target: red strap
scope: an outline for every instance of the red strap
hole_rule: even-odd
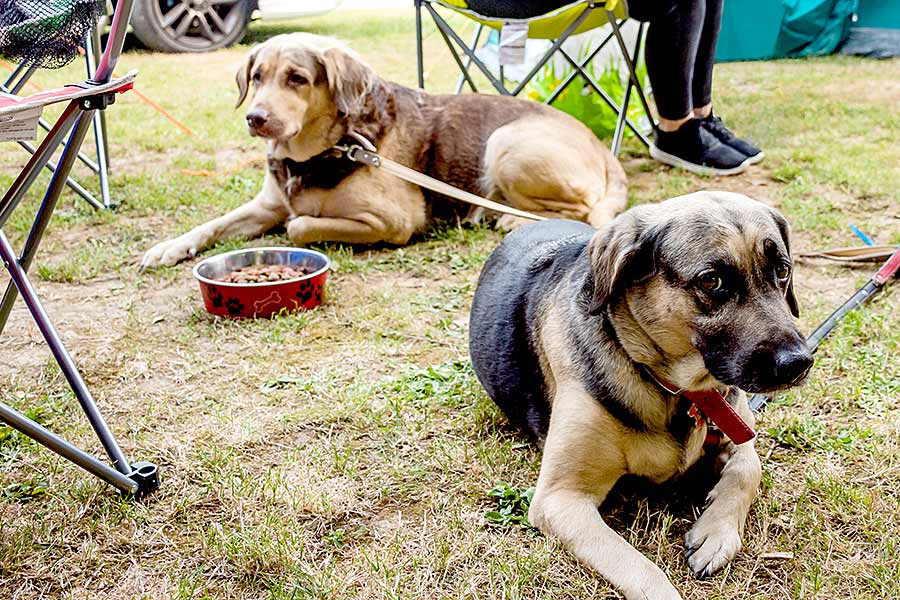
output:
[[[736,444],[741,444],[753,439],[757,434],[741,418],[721,393],[715,390],[694,392],[683,392],[683,395],[702,411],[724,434]]]
[[[883,286],[900,268],[900,250],[897,250],[886,262],[879,270],[873,278],[876,283]]]

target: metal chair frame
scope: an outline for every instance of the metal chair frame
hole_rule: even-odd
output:
[[[109,170],[108,159],[109,155],[107,125],[104,111],[97,111],[94,117],[93,126],[97,160],[95,161],[83,151],[78,151],[77,158],[97,175],[100,188],[100,201],[69,175],[66,180],[67,186],[92,206],[97,209],[111,208],[115,206],[111,198],[109,183]],[[17,94],[21,91],[37,69],[35,65],[28,65],[21,63],[12,72],[4,82],[0,84],[0,92],[13,94]],[[87,78],[93,78],[97,63],[101,56],[100,30],[95,26],[85,37],[84,43]],[[34,145],[26,141],[17,141],[20,146],[33,155],[36,150]],[[38,124],[44,131],[49,132],[52,126],[44,119],[40,118]],[[45,168],[52,172],[56,171],[56,165],[52,160],[45,163]]]
[[[92,396],[52,323],[27,275],[28,271],[89,128],[98,122],[103,110],[114,101],[117,90],[108,91],[71,100],[7,192],[0,200],[0,259],[12,278],[0,303],[0,336],[7,321],[17,294],[20,294],[111,462],[112,466],[81,450],[6,404],[0,402],[0,419],[19,431],[127,494],[141,496],[156,489],[159,485],[157,466],[148,462],[129,463],[102,416]],[[35,180],[67,135],[68,136],[21,254],[17,256],[2,228]],[[121,52],[134,0],[120,0],[116,6],[106,47],[89,80],[80,85],[90,87],[108,83]]]
[[[499,94],[514,96],[520,94],[535,75],[559,52],[574,69],[544,102],[550,105],[579,75],[617,115],[617,121],[611,146],[613,153],[618,155],[624,135],[624,127],[628,127],[643,144],[650,146],[650,139],[626,114],[632,91],[635,90],[648,117],[653,114],[636,73],[635,64],[646,30],[646,23],[640,23],[634,49],[629,51],[619,28],[628,18],[619,20],[612,11],[605,10],[605,2],[584,2],[584,8],[560,35],[526,76],[516,86],[508,86],[501,65],[498,79],[476,54],[476,49],[485,25],[478,23],[469,44],[465,43],[433,5],[441,3],[435,0],[414,0],[416,12],[416,27],[418,86],[424,90],[424,66],[422,24],[422,11],[423,7],[431,17],[461,72],[455,92],[460,93],[465,82],[474,93],[479,91],[469,71],[473,63]],[[617,104],[613,99],[585,69],[594,58],[614,37],[620,50],[629,73],[622,105]],[[612,31],[593,52],[581,61],[576,60],[561,46],[593,12],[598,10],[605,12]],[[460,50],[466,55],[465,64],[460,55]],[[651,117],[652,127],[656,126]]]

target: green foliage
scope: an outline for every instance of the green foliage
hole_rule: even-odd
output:
[[[523,490],[518,489],[505,482],[500,481],[493,488],[487,491],[487,495],[496,499],[497,506],[496,510],[487,512],[484,517],[492,524],[503,526],[518,525],[524,527],[530,532],[537,533],[537,529],[532,526],[527,517],[528,510],[535,491],[535,487],[529,487]]]
[[[12,484],[0,490],[0,497],[22,503],[30,501],[44,496],[48,490],[48,484],[46,480],[31,480]]]
[[[341,528],[338,528],[328,533],[323,537],[324,541],[328,542],[337,548],[343,547],[345,542],[345,529]]]
[[[616,125],[617,115],[594,89],[579,75],[558,96],[551,105],[569,114],[588,126],[599,138],[608,138],[612,136]],[[595,62],[591,62],[585,69],[598,84],[620,106],[624,98],[628,74],[626,66],[611,59],[605,68],[599,69]],[[526,87],[527,97],[535,101],[546,102],[561,83],[567,80],[574,70],[568,63],[562,69],[551,62],[544,66]],[[633,89],[629,99],[628,116],[631,121],[646,129],[647,117],[636,93]],[[648,90],[645,64],[641,61],[636,67],[638,78],[644,85],[644,90]],[[589,48],[585,47],[579,53],[577,60],[581,62],[586,58]],[[634,134],[625,127],[626,137]]]
[[[21,443],[30,443],[31,439],[12,428],[5,425],[0,425],[0,462],[14,455]],[[49,411],[43,406],[28,407],[24,412],[26,417],[40,424],[45,425],[49,416]]]
[[[768,429],[768,433],[782,446],[802,451],[817,450],[839,450],[850,451],[858,447],[862,441],[871,438],[873,434],[870,430],[858,427],[842,429],[835,434],[830,433],[822,423],[813,417],[807,417],[780,424],[779,426]]]
[[[390,391],[403,394],[406,398],[412,401],[425,401],[433,398],[456,397],[465,393],[472,383],[472,374],[471,367],[468,361],[455,360],[446,363],[420,368],[411,368],[389,385]]]

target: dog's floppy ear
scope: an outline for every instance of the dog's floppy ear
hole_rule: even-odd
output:
[[[790,246],[789,239],[790,229],[787,221],[776,209],[771,209],[771,214],[773,219],[777,226],[787,252],[790,258]],[[800,314],[798,302],[794,291],[793,282],[793,270],[791,270],[791,274],[789,278],[785,294],[785,298],[792,314],[796,318]]]
[[[238,70],[236,74],[236,82],[238,90],[238,97],[235,108],[239,108],[246,98],[248,94],[250,75],[261,47],[257,46],[251,50]]]
[[[589,248],[593,285],[588,314],[597,315],[603,311],[613,297],[627,284],[645,279],[657,273],[656,249],[663,231],[658,228],[649,228],[636,214],[634,210],[619,216],[596,233],[589,243]]]
[[[354,116],[359,114],[364,108],[367,96],[374,82],[374,72],[353,53],[343,48],[336,47],[327,49],[321,54],[320,59],[325,72],[329,89],[339,112],[346,116]]]

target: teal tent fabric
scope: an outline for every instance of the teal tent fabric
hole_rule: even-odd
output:
[[[853,13],[864,8],[870,2],[889,2],[887,0],[811,0],[726,0],[716,55],[716,61],[757,60],[833,53],[849,35]],[[899,5],[900,0],[889,0]]]
[[[784,0],[725,0],[721,28],[716,50],[716,61],[721,62],[771,59],[778,57],[775,48],[781,24],[785,14]]]
[[[803,56],[832,54],[848,36],[853,16],[858,6],[858,0],[783,0],[786,10],[776,44],[775,50],[778,55],[796,57]]]

